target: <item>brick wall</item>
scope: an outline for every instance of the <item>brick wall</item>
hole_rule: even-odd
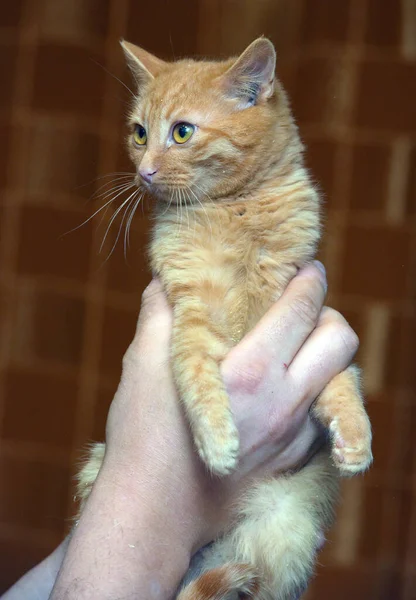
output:
[[[132,336],[141,291],[149,279],[144,253],[147,231],[146,208],[136,213],[126,262],[121,242],[107,261],[121,222],[116,219],[101,253],[99,249],[112,211],[65,236],[103,204],[111,173],[125,173],[131,169],[123,153],[123,119],[130,93],[104,69],[129,83],[117,39],[125,37],[169,58],[186,54],[223,55],[239,51],[257,35],[268,34],[277,45],[279,70],[290,94],[308,152],[309,164],[325,195],[326,234],[321,253],[328,270],[331,304],[342,310],[362,338],[359,360],[365,369],[368,406],[374,425],[374,467],[368,475],[346,482],[338,521],[320,561],[319,574],[307,598],[412,599],[416,583],[415,451],[412,432],[416,424],[416,310],[416,0],[153,0],[16,0],[3,6],[0,18],[0,134],[0,496],[0,591],[58,544],[67,529],[72,506],[71,474],[80,449],[87,441],[103,438],[106,413],[118,380],[121,358]]]

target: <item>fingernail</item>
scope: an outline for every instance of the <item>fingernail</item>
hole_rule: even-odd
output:
[[[326,275],[326,271],[324,266],[320,261],[316,260],[312,262],[314,263],[314,265],[319,271],[320,272],[325,291],[326,294],[326,292],[328,287]]]
[[[326,279],[326,270],[322,262],[318,261],[319,260],[314,260],[313,262],[316,268],[320,269],[319,270],[324,276]]]

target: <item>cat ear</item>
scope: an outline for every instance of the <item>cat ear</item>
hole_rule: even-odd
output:
[[[274,47],[271,41],[265,38],[259,38],[252,42],[223,76],[223,84],[227,93],[244,101],[249,105],[253,105],[257,103],[259,99],[266,99],[272,96],[274,89],[274,83],[276,59],[276,55]]]
[[[120,43],[123,49],[127,63],[132,72],[134,77],[139,84],[146,80],[152,79],[157,76],[162,69],[166,66],[165,62],[139,47],[127,41],[121,40]]]

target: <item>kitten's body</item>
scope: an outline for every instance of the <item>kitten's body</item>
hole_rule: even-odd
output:
[[[274,52],[268,40],[257,40],[236,62],[212,63],[181,62],[168,66],[131,45],[125,45],[126,53],[145,90],[133,113],[133,123],[145,120],[150,133],[145,155],[132,151],[133,161],[147,173],[162,173],[150,187],[154,195],[170,203],[156,205],[157,215],[150,252],[152,269],[160,276],[174,311],[172,354],[174,375],[192,430],[199,454],[211,470],[223,476],[236,467],[238,456],[238,437],[219,370],[223,357],[258,321],[280,295],[298,268],[313,259],[320,236],[319,198],[303,165],[302,148],[284,91],[274,79]],[[296,474],[258,483],[240,503],[233,528],[207,550],[199,568],[205,573],[181,592],[180,599],[231,598],[238,592],[264,599],[288,600],[305,587],[313,569],[318,534],[330,524],[337,486],[336,466],[346,475],[365,469],[371,461],[369,422],[361,400],[357,369],[351,368],[337,376],[322,393],[314,407],[315,416],[332,432],[332,450],[323,450],[305,468]],[[186,120],[199,120],[199,138],[188,148],[172,149],[163,136],[151,140],[152,129],[162,131],[167,112],[175,112],[169,102],[187,106]],[[81,475],[80,494],[86,498],[102,458],[103,445]],[[175,85],[177,77],[193,76],[191,90]],[[169,194],[173,179],[182,196]],[[162,106],[153,102],[165,88]]]

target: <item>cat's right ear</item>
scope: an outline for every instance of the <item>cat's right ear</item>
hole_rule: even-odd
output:
[[[138,84],[144,83],[144,82],[154,78],[167,66],[167,63],[139,47],[131,43],[121,39],[120,43],[123,49],[126,59],[127,64],[132,72],[135,79]]]
[[[262,37],[251,43],[247,49],[243,52],[222,77],[223,88],[227,94],[238,98],[244,103],[250,105],[255,104],[262,99],[266,100],[272,96],[274,92],[274,86],[276,59],[276,53],[272,42],[266,38]]]

